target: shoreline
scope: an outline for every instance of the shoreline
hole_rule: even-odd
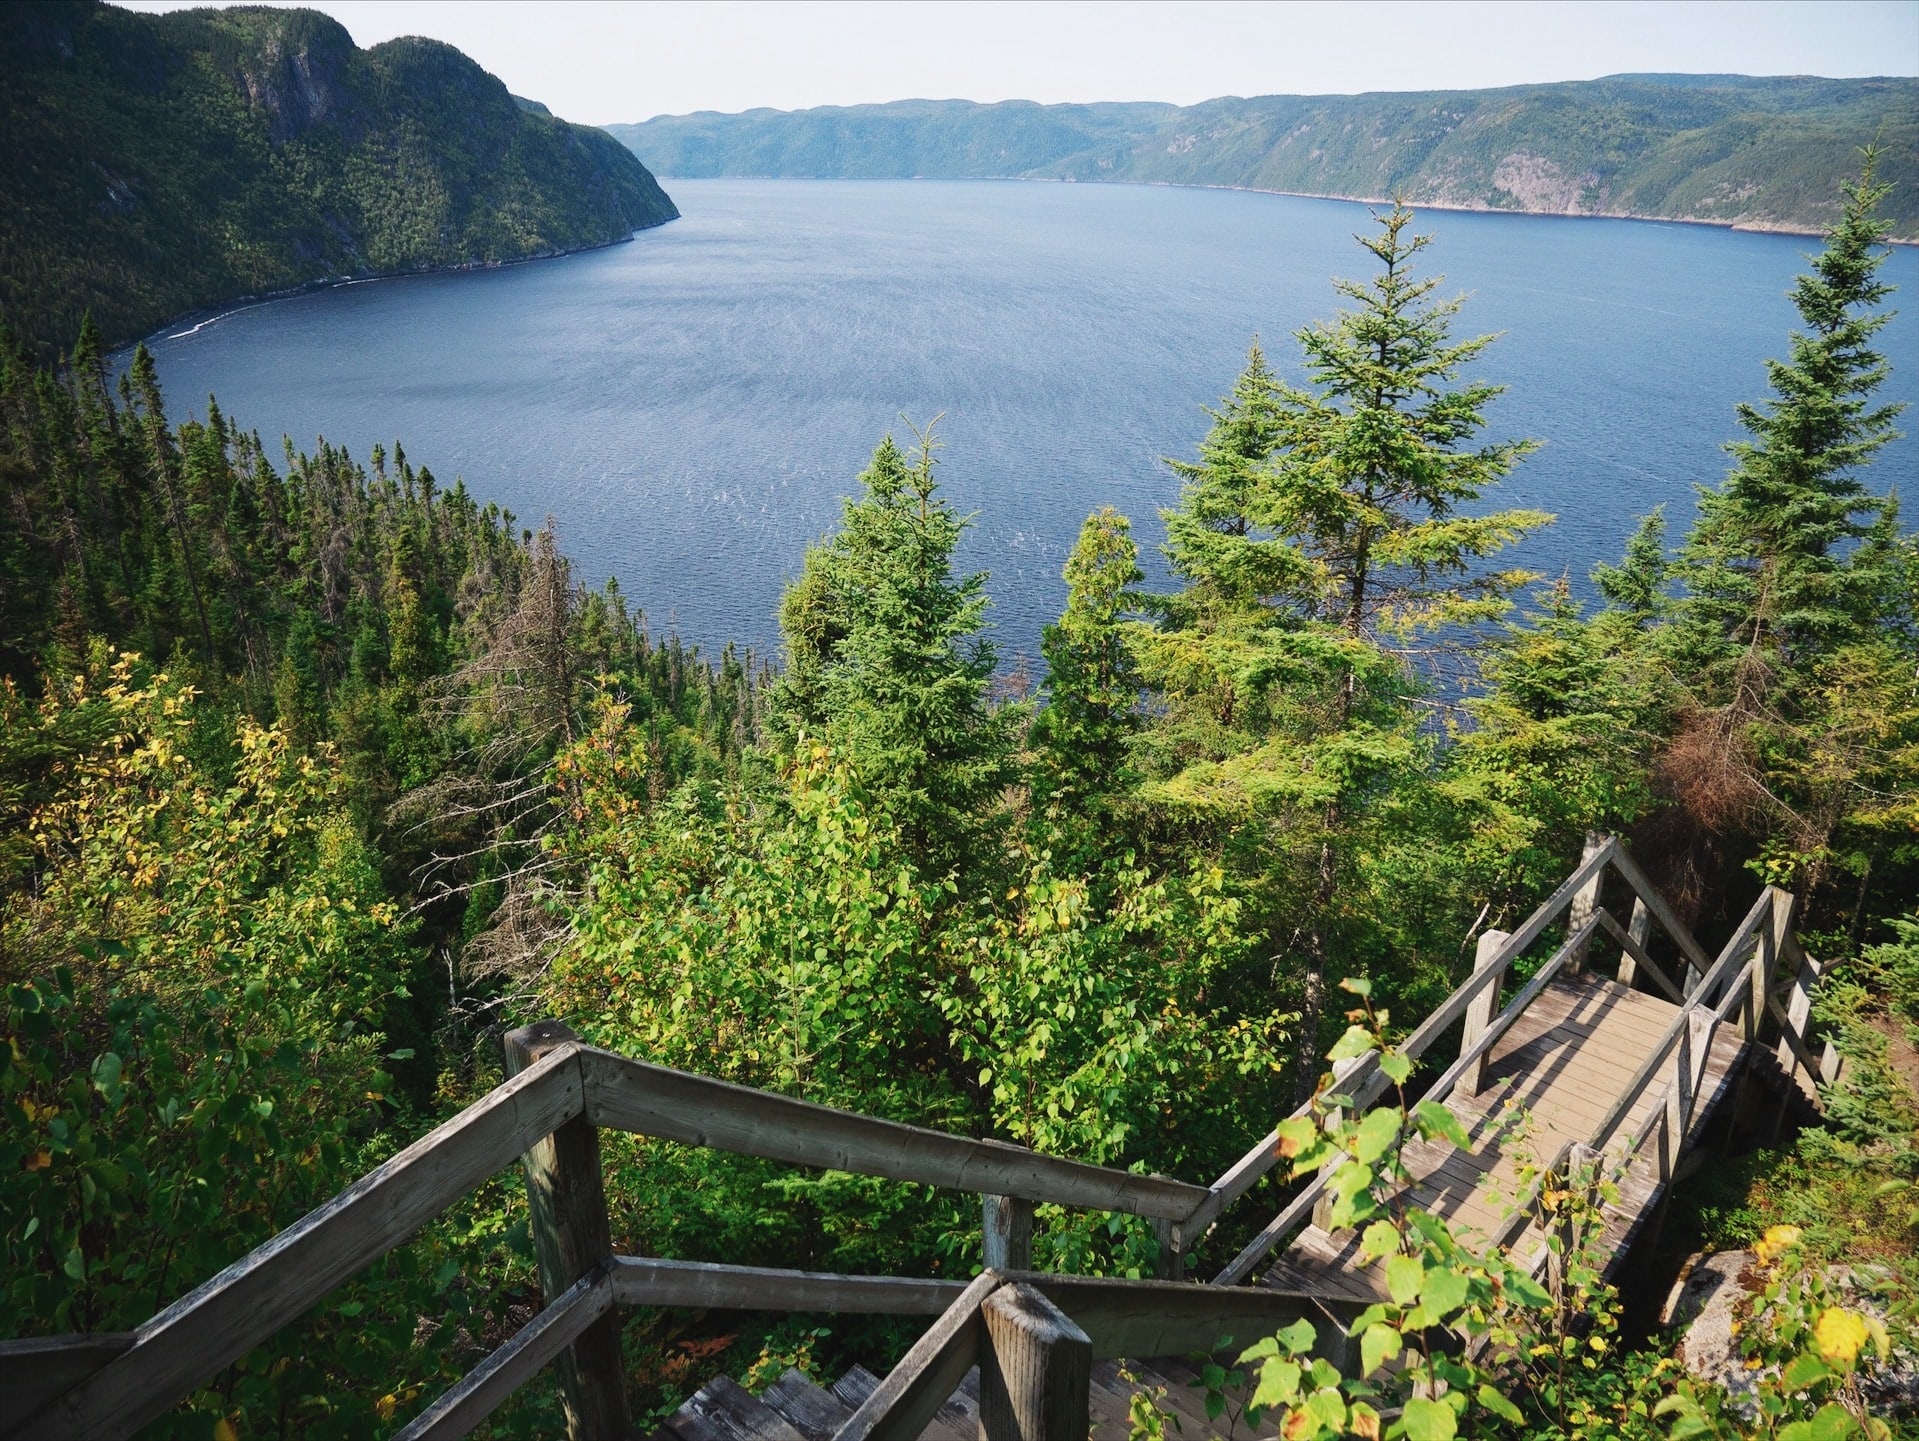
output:
[[[1376,205],[1392,205],[1391,196],[1366,196],[1275,189],[1266,187],[1192,181],[1093,179],[1059,176],[1012,175],[994,176],[824,176],[724,174],[703,176],[663,176],[673,182],[733,179],[799,181],[913,181],[1135,186],[1157,188],[1209,190]],[[1817,239],[1827,232],[1821,228],[1743,222],[1710,217],[1661,215],[1619,211],[1592,211],[1528,210],[1473,203],[1407,200],[1410,209],[1560,220],[1609,220],[1705,227],[1745,234],[1783,235]],[[1883,244],[1919,249],[1919,235],[1886,237]]]
[[[1785,224],[1752,223],[1711,217],[1658,215],[1638,212],[1612,211],[1531,210],[1478,203],[1429,201],[1410,199],[1405,202],[1410,209],[1561,219],[1618,220],[1706,227],[1750,234],[1769,234],[1819,238],[1827,233],[1824,229]],[[1301,198],[1344,201],[1370,205],[1391,205],[1392,196],[1367,197],[1270,189],[1265,187],[1169,181],[1062,182],[1160,185],[1169,188],[1223,190]],[[1919,248],[1919,237],[1886,236],[1884,244]]]
[[[650,225],[637,227],[623,235],[597,243],[550,250],[494,261],[472,260],[391,270],[371,270],[319,277],[271,291],[241,295],[178,313],[139,337],[114,346],[106,354],[113,360],[151,341],[183,339],[236,314],[285,299],[349,286],[421,276],[500,269],[597,251],[631,242],[641,231],[659,228],[682,216],[676,214]]]

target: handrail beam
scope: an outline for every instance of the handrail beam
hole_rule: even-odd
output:
[[[1686,998],[1681,990],[1651,958],[1646,948],[1605,909],[1601,908],[1597,914],[1608,933],[1631,957],[1638,970],[1650,975],[1660,988],[1674,1004],[1685,1005]]]
[[[568,1046],[552,1053],[410,1146],[138,1327],[136,1345],[22,1422],[22,1432],[49,1441],[88,1441],[130,1434],[158,1416],[369,1264],[406,1241],[420,1226],[489,1177],[513,1164],[527,1147],[582,1111],[583,1095],[577,1048]]]
[[[799,1165],[881,1177],[982,1194],[1008,1195],[1045,1203],[1182,1220],[1208,1197],[1206,1188],[1162,1176],[1143,1175],[1046,1155],[1003,1142],[968,1138],[834,1108],[625,1057],[607,1050],[584,1049],[587,1115],[595,1124],[659,1138]]]
[[[612,1309],[615,1299],[610,1260],[580,1278],[458,1383],[443,1394],[394,1437],[392,1441],[456,1441],[476,1428],[502,1403]]]
[[[990,1269],[982,1272],[929,1328],[836,1433],[834,1441],[915,1441],[978,1359],[981,1324],[979,1311],[986,1298],[1006,1283],[1003,1275]]]
[[[1449,1026],[1460,1017],[1479,993],[1503,975],[1508,967],[1557,917],[1604,867],[1625,853],[1616,838],[1608,838],[1512,933],[1485,967],[1476,969],[1399,1048],[1416,1059]],[[1196,1237],[1217,1215],[1260,1180],[1279,1159],[1277,1128],[1247,1152],[1213,1183],[1205,1200],[1185,1219],[1187,1235]],[[1379,1079],[1375,1069],[1359,1066],[1346,1078],[1355,1087],[1349,1093],[1358,1105],[1367,1104],[1371,1096],[1363,1096],[1360,1088]],[[1311,1101],[1296,1109],[1287,1119],[1297,1119],[1311,1114]]]

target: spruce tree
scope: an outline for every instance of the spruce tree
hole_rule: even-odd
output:
[[[1890,227],[1875,211],[1890,187],[1874,181],[1875,153],[1868,150],[1860,179],[1843,185],[1844,209],[1808,273],[1799,276],[1790,295],[1806,329],[1791,333],[1788,358],[1766,362],[1772,395],[1765,403],[1739,405],[1738,418],[1749,437],[1727,445],[1735,464],[1721,487],[1701,494],[1698,519],[1679,554],[1676,570],[1688,593],[1681,611],[1683,659],[1717,692],[1746,687],[1754,704],[1782,671],[1799,670],[1872,622],[1873,597],[1884,582],[1858,562],[1871,557],[1852,548],[1870,532],[1887,502],[1868,493],[1857,472],[1898,433],[1893,424],[1903,405],[1872,401],[1891,368],[1872,342],[1894,313],[1877,308],[1893,288],[1878,276]]]
[[[1431,238],[1408,233],[1413,213],[1399,203],[1360,244],[1380,262],[1371,280],[1334,283],[1355,308],[1298,333],[1312,387],[1281,386],[1280,438],[1258,520],[1297,545],[1312,564],[1317,587],[1307,601],[1313,616],[1336,623],[1350,638],[1405,634],[1502,615],[1506,597],[1532,577],[1521,571],[1479,573],[1481,561],[1552,518],[1526,509],[1470,517],[1458,513],[1537,446],[1531,439],[1470,444],[1485,424],[1484,410],[1504,387],[1460,380],[1460,371],[1494,341],[1491,334],[1455,342],[1449,332],[1464,298],[1435,299],[1441,276],[1414,277],[1412,263]]]
[[[1609,608],[1629,618],[1635,627],[1643,627],[1661,618],[1668,608],[1666,588],[1670,567],[1666,554],[1664,505],[1645,516],[1629,541],[1619,566],[1599,562],[1590,574]]]
[[[1129,589],[1143,579],[1128,519],[1108,505],[1088,516],[1063,571],[1069,594],[1059,621],[1046,627],[1040,648],[1048,670],[1042,688],[1046,705],[1035,718],[1031,736],[1039,759],[1035,782],[1036,796],[1076,815],[1126,789],[1127,742],[1138,729],[1142,682],[1122,627],[1123,618],[1136,602]]]
[[[1787,359],[1768,361],[1769,400],[1737,408],[1746,437],[1727,446],[1735,462],[1722,485],[1701,495],[1698,516],[1673,569],[1685,589],[1672,626],[1660,639],[1687,691],[1679,721],[1660,758],[1662,781],[1690,824],[1692,847],[1722,864],[1742,862],[1768,879],[1811,897],[1836,867],[1866,875],[1915,815],[1915,715],[1908,692],[1919,649],[1914,643],[1909,541],[1899,537],[1894,500],[1868,493],[1859,472],[1896,435],[1900,405],[1873,399],[1891,367],[1873,342],[1893,314],[1880,306],[1892,287],[1878,277],[1888,226],[1875,212],[1888,187],[1874,180],[1876,154],[1867,150],[1860,179],[1843,185],[1843,213],[1790,294],[1805,328],[1791,333]]]
[[[788,670],[773,693],[778,729],[789,745],[802,734],[827,741],[851,760],[863,783],[890,808],[915,861],[936,876],[966,867],[982,813],[1007,780],[1011,741],[1007,718],[989,707],[987,693],[995,662],[993,647],[978,634],[985,620],[984,573],[954,576],[952,555],[967,524],[938,494],[930,433],[910,458],[888,436],[860,477],[863,494],[844,503],[840,533],[809,551],[802,575],[787,591],[780,610]]]
[[[1263,913],[1299,982],[1301,1088],[1315,1076],[1324,978],[1341,941],[1340,874],[1370,815],[1408,777],[1420,751],[1410,700],[1415,681],[1387,641],[1498,617],[1529,572],[1487,569],[1487,558],[1552,517],[1530,510],[1460,515],[1534,447],[1531,441],[1478,442],[1486,408],[1502,387],[1459,378],[1494,337],[1454,340],[1450,326],[1462,302],[1435,298],[1439,278],[1414,276],[1411,265],[1429,238],[1411,234],[1412,212],[1397,204],[1360,243],[1380,263],[1371,280],[1334,282],[1353,308],[1298,333],[1308,383],[1294,386],[1270,376],[1258,347],[1186,476],[1179,509],[1167,515],[1169,560],[1186,587],[1161,605],[1163,625],[1135,633],[1142,663],[1167,712],[1141,749],[1159,771],[1143,794],[1174,812],[1222,825],[1256,913]]]

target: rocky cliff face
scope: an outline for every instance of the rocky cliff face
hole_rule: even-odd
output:
[[[347,121],[348,99],[344,81],[356,48],[344,28],[321,15],[316,22],[270,29],[262,34],[256,53],[243,56],[234,71],[235,83],[250,105],[270,116],[268,132],[273,143],[283,143],[325,123]]]
[[[181,312],[339,276],[508,261],[610,243],[679,213],[646,168],[607,135],[516,101],[501,82],[449,45],[410,37],[360,51],[342,26],[318,12],[249,9],[140,15],[84,0],[41,0],[0,9],[0,314],[42,349],[68,345],[89,308],[111,340],[131,339]]]

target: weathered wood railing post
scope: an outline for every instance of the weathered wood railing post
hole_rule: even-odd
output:
[[[986,1193],[983,1197],[983,1268],[998,1271],[1020,1271],[1032,1269],[1032,1247],[1034,1203],[1027,1199]]]
[[[1572,898],[1567,915],[1568,934],[1574,933],[1591,920],[1598,906],[1605,870],[1602,865]],[[1589,941],[1575,948],[1568,958],[1564,973],[1568,977],[1578,976],[1584,971]],[[1607,844],[1608,837],[1601,832],[1587,832],[1582,855],[1582,866]]]
[[[1757,1016],[1754,1025],[1754,1037],[1767,1016],[1767,998],[1788,950],[1793,945],[1791,924],[1797,898],[1791,893],[1772,886],[1773,909],[1764,933],[1763,966],[1756,968],[1754,987]],[[1782,1041],[1782,1051],[1786,1043]],[[1790,1074],[1790,1061],[1787,1065]]]
[[[1156,1278],[1164,1280],[1184,1280],[1186,1254],[1188,1243],[1186,1222],[1167,1218],[1153,1218],[1153,1226],[1159,1249],[1156,1267]]]
[[[1341,1094],[1348,1078],[1375,1053],[1369,1052],[1362,1056],[1334,1062],[1332,1067],[1333,1091],[1335,1095]],[[1336,1199],[1328,1187],[1313,1204],[1312,1224],[1324,1230],[1331,1231],[1331,1212]],[[1336,1130],[1348,1119],[1345,1107],[1336,1107],[1328,1111],[1320,1125],[1329,1132]],[[1344,1155],[1338,1155],[1323,1166],[1319,1175],[1328,1180],[1345,1161]]]
[[[1085,1441],[1089,1431],[1092,1346],[1088,1335],[1038,1290],[1026,1284],[1010,1284],[994,1292],[980,1308],[984,1325],[980,1353],[980,1434],[984,1441]]]
[[[1470,1002],[1464,1017],[1461,1051],[1462,1056],[1485,1034],[1498,1010],[1500,982],[1492,982]],[[1476,942],[1474,969],[1475,976],[1488,967],[1509,937],[1508,932],[1488,930],[1481,933]],[[1487,1055],[1471,1066],[1456,1082],[1456,1089],[1467,1096],[1476,1095],[1484,1085],[1490,1059]]]
[[[609,1260],[612,1251],[597,1131],[591,1120],[581,1114],[561,1126],[522,1155],[528,1193],[531,1232],[544,1302],[550,1304],[589,1271]],[[629,1429],[618,1313],[610,1312],[588,1328],[560,1358],[559,1371],[569,1441],[624,1441]],[[579,1038],[560,1022],[547,1020],[509,1032],[503,1041],[506,1073],[510,1077],[530,1067],[548,1052]]]
[[[1817,1080],[1806,1075],[1796,1064],[1797,1060],[1791,1038],[1797,1038],[1802,1049],[1810,1051],[1809,1025],[1811,1008],[1811,995],[1821,976],[1822,965],[1800,948],[1798,969],[1787,1004],[1785,1029],[1777,1048],[1777,1060],[1788,1075],[1793,1077],[1808,1100],[1818,1103]]]
[[[1643,899],[1635,895],[1627,930],[1628,935],[1635,944],[1643,948],[1646,944],[1650,934],[1651,914]],[[1637,963],[1630,947],[1623,947],[1616,978],[1620,984],[1631,985],[1637,974]]]

